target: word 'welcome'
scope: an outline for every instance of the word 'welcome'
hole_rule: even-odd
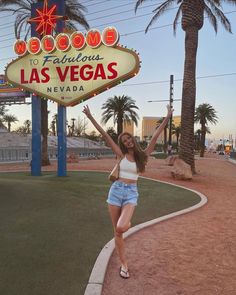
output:
[[[44,36],[40,41],[37,37],[33,37],[28,40],[28,42],[18,39],[14,44],[14,50],[17,55],[22,56],[28,52],[31,54],[38,54],[42,49],[46,53],[51,53],[56,49],[60,51],[67,51],[71,46],[77,50],[83,49],[85,45],[87,45],[92,48],[98,48],[102,43],[107,46],[112,47],[117,44],[119,39],[119,35],[117,31],[114,27],[109,27],[104,29],[101,34],[97,29],[92,29],[88,31],[86,35],[79,31],[75,31],[72,35],[68,35],[64,33],[61,33],[54,38],[53,36],[49,35]]]

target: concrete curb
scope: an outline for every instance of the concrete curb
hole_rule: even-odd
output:
[[[101,251],[97,258],[91,273],[84,295],[101,295],[104,281],[107,267],[110,258],[115,248],[114,238],[107,243]],[[187,188],[186,187],[163,181],[156,180],[151,178],[143,177],[142,178],[167,184],[182,188],[193,192],[197,194],[202,200],[197,204],[188,208],[157,218],[135,226],[130,229],[126,234],[125,232],[124,239],[140,230],[168,219],[184,214],[188,213],[201,207],[207,203],[207,197],[198,191]]]
[[[231,163],[236,164],[236,160],[230,158],[227,160]]]

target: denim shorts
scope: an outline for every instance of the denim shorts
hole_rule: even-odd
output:
[[[120,181],[116,181],[111,185],[108,196],[107,201],[108,204],[117,206],[121,207],[127,204],[133,204],[135,207],[137,204],[138,196],[139,196],[136,183],[128,184]]]

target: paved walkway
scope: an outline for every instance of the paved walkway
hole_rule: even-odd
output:
[[[194,295],[236,295],[236,289],[236,166],[222,158],[216,157],[196,160],[197,174],[192,181],[173,181],[170,177],[168,168],[152,161],[146,175],[155,178],[179,184],[199,191],[208,197],[208,203],[202,208],[185,215],[174,218],[141,231],[127,239],[126,243],[131,275],[131,279],[124,281],[118,275],[119,262],[115,254],[111,257],[108,267],[103,290],[103,295]]]
[[[150,159],[145,176],[181,185],[199,191],[208,197],[207,205],[191,213],[168,220],[141,231],[126,239],[126,243],[131,277],[128,281],[121,279],[118,274],[119,263],[115,252],[111,257],[104,282],[103,295],[236,295],[236,169],[236,165],[229,162],[224,158],[217,155],[206,155],[206,158],[196,160],[197,175],[195,175],[192,181],[177,181],[172,179],[170,175],[171,167],[165,165],[165,161]],[[114,160],[109,159],[82,161],[75,164],[68,164],[68,170],[109,170],[114,164]],[[29,170],[29,166],[25,164],[0,165],[0,171]],[[44,170],[56,170],[55,163],[49,167],[45,167]]]

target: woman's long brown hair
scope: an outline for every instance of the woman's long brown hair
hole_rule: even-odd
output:
[[[134,149],[134,159],[136,163],[138,172],[143,172],[145,171],[145,167],[147,163],[147,156],[143,150],[141,148],[137,142],[134,136],[128,132],[124,132],[120,134],[118,138],[118,143],[121,150],[123,154],[127,154],[128,152],[128,150],[124,145],[121,139],[122,139],[122,136],[126,135],[132,137],[134,145],[133,151]]]

